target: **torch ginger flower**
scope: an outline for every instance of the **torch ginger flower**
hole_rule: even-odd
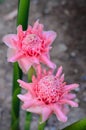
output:
[[[67,105],[69,105],[73,107],[78,107],[78,104],[72,100],[74,99],[76,95],[69,92],[72,90],[78,87],[79,86],[78,84],[74,84],[66,85],[66,83],[64,81],[64,74],[62,74],[62,67],[59,67],[59,68],[55,76],[53,75],[51,71],[46,71],[45,69],[42,73],[41,67],[39,65],[37,73],[37,79],[34,75],[32,78],[32,83],[27,83],[21,80],[18,80],[18,83],[20,83],[20,86],[28,91],[27,92],[26,94],[19,94],[18,97],[22,101],[23,101],[22,109],[26,110],[27,111],[39,114],[42,116],[42,121],[41,123],[45,122],[49,117],[52,113],[55,113],[59,121],[65,122],[67,121],[67,117],[66,115],[68,111],[68,109]]]
[[[41,62],[45,64],[52,69],[55,69],[55,64],[50,61],[49,50],[51,49],[51,45],[53,41],[54,41],[56,37],[56,33],[53,31],[43,31],[43,25],[38,23],[40,22],[37,20],[34,24],[32,28],[32,26],[28,26],[27,30],[25,31],[22,30],[22,26],[20,24],[17,28],[17,34],[9,34],[3,37],[3,42],[9,47],[8,51],[8,55],[7,55],[9,63],[10,62],[16,62],[16,61],[18,62],[20,67],[23,71],[25,73],[27,73],[30,67],[39,64],[39,62]]]

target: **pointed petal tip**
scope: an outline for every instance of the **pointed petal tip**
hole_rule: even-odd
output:
[[[9,35],[9,34],[2,37],[2,42],[6,43],[9,39]]]
[[[10,59],[7,59],[7,62],[11,62]]]
[[[65,116],[66,117],[62,120],[64,123],[67,122],[68,118]]]
[[[64,80],[65,75],[63,73],[61,76],[62,83]]]
[[[23,81],[19,79],[16,81],[18,82],[20,87],[22,87],[22,85],[24,81]]]
[[[20,83],[23,81],[19,79],[18,78],[17,82]]]
[[[36,21],[38,24],[40,20],[38,19]]]
[[[18,25],[17,28],[17,32],[21,30],[22,30],[22,25]]]
[[[19,83],[20,87],[23,87],[23,85],[25,82],[19,79],[16,81]]]
[[[65,90],[70,91],[77,88],[78,86],[79,88],[79,84],[75,84],[77,83],[73,84],[65,85]]]
[[[15,62],[14,58],[12,57],[13,58],[8,58],[7,61],[9,62],[13,62],[11,63]]]
[[[59,121],[64,122],[64,123],[67,122],[68,119],[67,116],[64,115],[60,117],[59,116],[57,117]]]
[[[3,36],[2,40],[4,44],[5,43],[9,48],[16,48],[16,44],[15,46],[14,41],[15,40],[17,39],[17,35],[15,34],[8,34],[4,36]]]
[[[54,70],[55,68],[56,70],[56,64],[52,63],[51,62],[50,68]]]
[[[58,120],[65,123],[65,121],[66,123],[68,119],[67,116],[63,116],[65,117],[60,117],[62,118],[58,117]]]
[[[16,96],[20,99],[22,99],[23,96],[20,94],[19,94]]]
[[[74,84],[76,88],[79,87],[79,84],[76,83]]]
[[[57,69],[62,70],[63,70],[63,67],[61,66]]]
[[[77,102],[76,102],[72,105],[70,106],[74,107],[78,107],[79,106]]]
[[[56,68],[56,64],[51,61],[46,55],[42,55],[40,58],[42,62],[43,63],[44,63],[49,67],[52,69],[55,69]]]
[[[56,76],[59,77],[61,76],[63,68],[61,65],[57,70]]]

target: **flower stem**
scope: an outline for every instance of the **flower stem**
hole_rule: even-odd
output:
[[[23,30],[26,30],[27,29],[28,21],[29,12],[30,4],[30,0],[19,0],[18,6],[19,5],[18,11],[17,24],[17,25],[21,24],[23,28]]]
[[[18,64],[19,63],[14,63],[13,66],[13,81],[12,96],[12,102],[11,117],[11,130],[19,130],[19,117],[20,105],[20,101],[17,97],[17,96],[21,91],[21,87],[20,89],[18,82],[17,84],[17,80],[22,78],[22,72],[19,67]],[[18,10],[17,23],[17,27],[20,23],[22,26],[24,31],[27,27],[28,19],[29,8],[30,4],[30,0],[19,0],[18,3]]]
[[[18,63],[14,63],[13,66],[13,82],[12,95],[12,104],[11,117],[11,130],[19,130],[19,116],[20,102],[18,98],[17,99],[17,95],[21,92],[21,87],[20,89],[18,82],[17,84],[17,79],[21,79],[22,77],[22,72],[18,66]]]
[[[46,122],[40,124],[40,123],[42,119],[41,115],[40,117],[38,126],[38,130],[44,130],[46,123]]]
[[[26,114],[25,125],[24,130],[30,130],[30,125],[32,118],[32,114],[30,112],[26,112]],[[31,67],[28,72],[28,82],[32,82],[32,75],[35,74],[35,71],[33,67]]]

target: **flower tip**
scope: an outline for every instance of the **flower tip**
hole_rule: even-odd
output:
[[[49,67],[53,70],[57,69],[56,68],[56,64],[55,63],[51,63],[50,65],[49,63]]]
[[[16,81],[19,83],[23,82],[19,79]]]
[[[7,43],[8,39],[8,35],[6,35],[2,37],[2,42]]]
[[[67,117],[65,117],[63,121],[63,122],[67,122]]]
[[[61,76],[63,68],[64,67],[60,66],[57,71],[56,76],[59,77]]]
[[[57,33],[55,31],[54,34],[55,40],[57,36]]]
[[[75,87],[75,90],[78,86],[79,88],[79,84],[75,83],[71,85],[71,87],[72,85],[74,89]]]
[[[22,25],[18,25],[17,28],[17,32],[21,30],[22,30]]]
[[[78,103],[74,103],[76,104],[73,106],[71,107],[78,107],[79,106]]]
[[[38,24],[40,20],[38,19],[36,21]]]
[[[56,64],[53,63],[52,69],[56,69]]]
[[[11,59],[7,59],[8,62],[13,62],[13,60]]]
[[[79,87],[79,84],[75,84],[76,88]]]
[[[61,67],[60,65],[59,70],[61,70],[62,72],[63,68],[62,65]]]
[[[58,120],[65,123],[66,121],[67,123],[67,118],[68,120],[67,116],[65,116],[61,118],[58,117]]]
[[[16,61],[14,57],[9,58],[7,60],[8,62],[12,62],[12,63]]]
[[[21,99],[21,95],[19,94],[16,96],[20,99]]]

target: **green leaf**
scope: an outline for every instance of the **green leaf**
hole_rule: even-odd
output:
[[[76,122],[69,126],[68,126],[62,130],[86,130],[86,118],[85,118],[81,120]]]

